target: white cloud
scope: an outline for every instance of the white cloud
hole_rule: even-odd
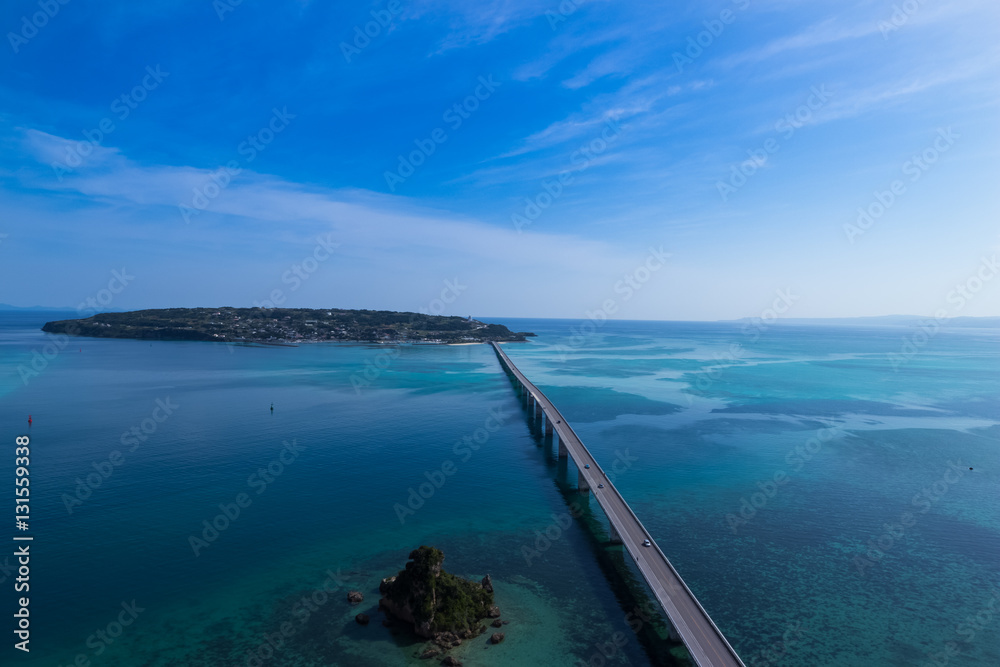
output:
[[[799,33],[774,40],[762,46],[730,56],[721,60],[720,65],[724,67],[733,67],[739,65],[757,63],[788,51],[806,49],[871,35],[880,32],[874,21],[852,26],[842,26],[834,19],[827,19],[806,29]]]
[[[244,170],[200,213],[192,216],[188,226],[196,236],[200,223],[215,216],[232,216],[238,225],[287,225],[320,226],[333,231],[346,243],[382,251],[394,248],[501,263],[512,267],[547,266],[547,270],[579,272],[581,267],[596,266],[622,257],[621,251],[602,242],[585,240],[569,235],[518,232],[512,228],[501,228],[416,205],[405,199],[358,190],[331,190],[289,182],[273,176]],[[139,165],[112,149],[103,149],[93,164],[88,162],[59,181],[46,172],[29,178],[31,187],[74,193],[118,207],[125,205],[148,207],[167,208],[177,225],[186,225],[177,205],[193,206],[193,190],[203,191],[212,182],[213,170],[188,166]],[[66,139],[28,129],[25,136],[34,156],[44,164],[69,143]]]
[[[442,53],[454,49],[485,44],[514,29],[527,24],[544,13],[547,7],[536,2],[521,0],[488,0],[484,2],[471,3],[460,0],[422,0],[411,4],[407,12],[408,18],[425,20],[447,16],[449,27],[448,33],[439,43],[436,53]]]
[[[48,165],[58,164],[66,168],[73,168],[87,165],[94,166],[107,164],[120,154],[117,149],[107,147],[84,140],[72,140],[46,133],[32,128],[24,130],[22,145],[25,150],[39,161]]]

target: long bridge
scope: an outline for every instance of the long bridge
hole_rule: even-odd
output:
[[[553,404],[513,363],[497,343],[491,342],[505,372],[517,382],[517,386],[526,397],[529,420],[543,422],[546,436],[558,434],[559,458],[571,456],[578,469],[578,488],[582,491],[591,491],[610,521],[612,541],[622,543],[634,561],[698,667],[746,667],[738,655],[647,531],[589,451]],[[643,546],[647,539],[650,546]]]

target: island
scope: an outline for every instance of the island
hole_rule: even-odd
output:
[[[223,308],[174,308],[98,314],[87,318],[47,322],[42,328],[44,332],[77,336],[153,340],[179,340],[282,345],[312,342],[437,343],[446,344],[524,341],[535,333],[513,332],[504,325],[487,323],[468,317],[427,315],[422,313],[367,310],[286,308]]]
[[[479,621],[488,618],[493,619],[493,627],[501,627],[500,610],[494,603],[494,591],[492,579],[488,574],[479,582],[463,579],[443,570],[444,553],[440,550],[429,546],[421,546],[409,554],[409,562],[396,575],[382,580],[379,589],[383,597],[379,600],[380,608],[389,616],[408,625],[415,634],[434,643],[420,654],[421,659],[436,657],[467,640],[486,632],[486,626]],[[505,633],[493,633],[489,639],[489,644],[497,644],[503,641]],[[461,664],[457,659],[446,657],[442,664]]]

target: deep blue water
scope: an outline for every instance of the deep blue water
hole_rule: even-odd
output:
[[[506,642],[488,650],[475,640],[459,652],[469,665],[598,664],[617,632],[624,642],[604,664],[655,665],[666,643],[630,632],[627,616],[645,596],[627,556],[605,544],[601,511],[566,521],[571,503],[588,504],[574,489],[575,477],[531,431],[507,378],[487,346],[304,345],[296,349],[73,338],[61,349],[38,327],[73,313],[0,313],[0,410],[3,494],[13,506],[13,438],[30,433],[32,494],[31,657],[3,647],[4,664],[70,665],[81,654],[94,665],[245,665],[249,649],[266,665],[415,665],[421,645],[379,624],[377,582],[400,568],[414,547],[430,543],[446,551],[446,568],[463,576],[493,575],[505,619]],[[605,468],[620,460],[616,484],[748,665],[853,665],[1000,665],[1000,331],[973,329],[938,333],[895,371],[888,358],[912,332],[903,328],[773,326],[756,341],[735,323],[609,322],[578,335],[580,323],[556,320],[495,320],[540,336],[506,348],[514,362],[554,400]],[[224,528],[196,553],[191,542],[213,518]],[[215,518],[242,494],[251,500],[234,521]],[[286,621],[295,631],[274,650],[260,647]],[[411,491],[428,490],[439,484],[416,511],[401,513]],[[133,601],[141,610],[119,636],[116,620]],[[15,610],[10,578],[0,584],[2,610]],[[37,375],[23,376],[35,353],[52,357]],[[367,596],[359,608],[345,603],[346,590],[357,588]],[[326,581],[336,592],[303,606]],[[365,628],[352,621],[360,610],[375,620]],[[12,513],[0,539],[15,533]]]

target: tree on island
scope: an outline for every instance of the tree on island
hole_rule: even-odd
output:
[[[427,638],[433,638],[442,633],[451,633],[461,638],[473,637],[485,631],[486,627],[478,622],[483,618],[500,616],[494,602],[492,582],[488,574],[481,582],[468,581],[442,570],[444,555],[441,550],[427,546],[421,546],[409,554],[409,562],[396,576],[384,579],[380,586],[381,606],[393,616],[412,625],[415,634]]]

